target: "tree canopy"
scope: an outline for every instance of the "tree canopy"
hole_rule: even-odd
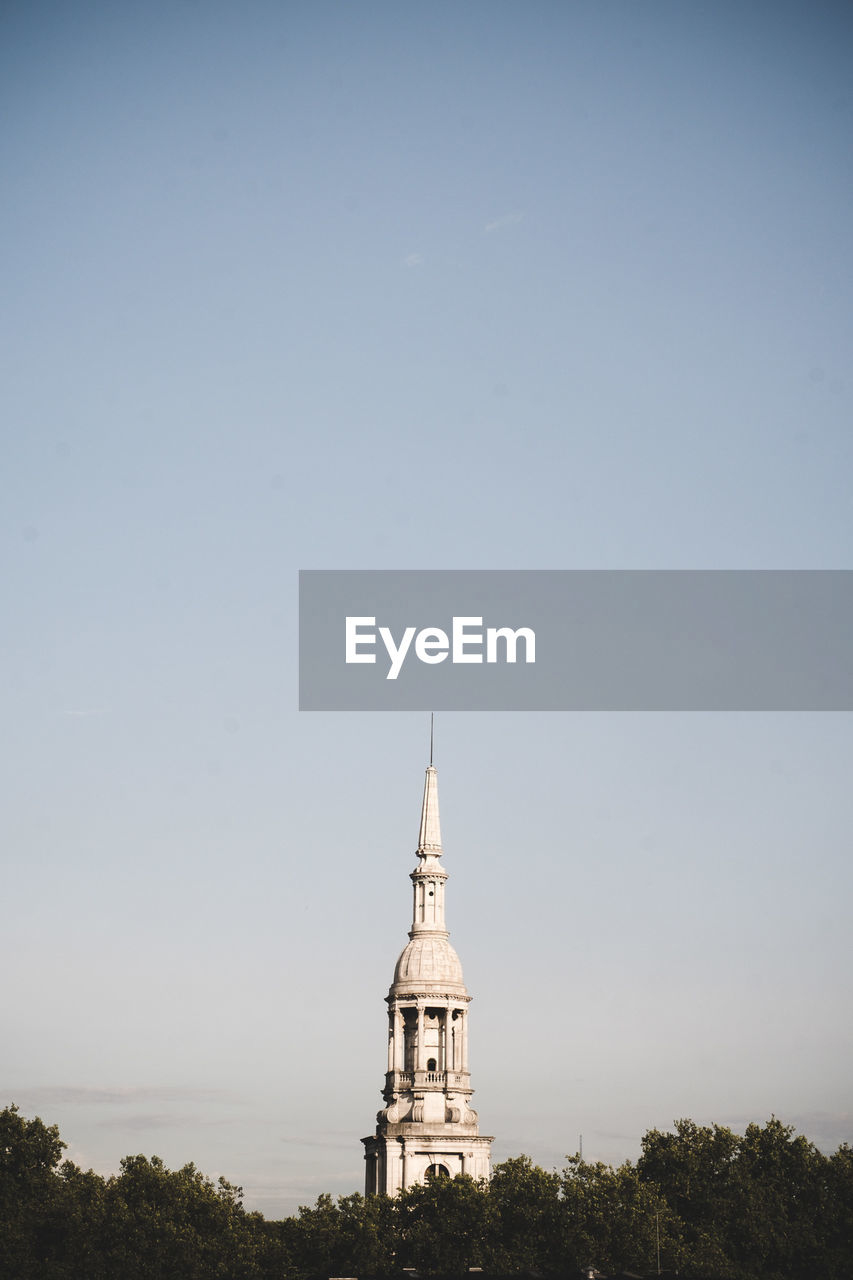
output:
[[[390,1276],[409,1268],[421,1274],[463,1275],[472,1267],[493,1274],[582,1274],[589,1265],[606,1275],[667,1273],[713,1280],[848,1280],[853,1273],[853,1151],[845,1144],[829,1156],[777,1119],[748,1126],[742,1137],[727,1128],[679,1119],[671,1131],[646,1133],[639,1160],[615,1168],[570,1156],[561,1170],[545,1171],[523,1155],[497,1165],[489,1182],[477,1183],[464,1176],[435,1180],[394,1197],[324,1196],[292,1217],[272,1222],[244,1209],[241,1189],[220,1178],[215,1183],[191,1164],[172,1172],[155,1156],[126,1156],[118,1173],[105,1179],[62,1158],[64,1147],[57,1128],[23,1116],[13,1105],[0,1112],[0,1275],[13,1280],[293,1280],[333,1276]]]

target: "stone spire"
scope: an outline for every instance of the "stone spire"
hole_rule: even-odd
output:
[[[413,886],[413,915],[408,944],[399,956],[388,998],[387,1068],[383,1093],[386,1105],[378,1114],[375,1135],[364,1139],[366,1163],[366,1193],[393,1194],[426,1178],[464,1172],[478,1178],[489,1176],[491,1138],[479,1136],[477,1114],[469,1105],[472,1090],[468,1064],[468,995],[459,958],[451,945],[445,921],[445,884],[448,876],[440,861],[442,854],[436,770],[431,760],[426,772],[417,850],[418,864],[410,875]]]
[[[448,875],[439,861],[442,855],[442,849],[439,819],[437,770],[431,763],[426,770],[417,853],[419,863],[410,875],[414,888],[413,919],[409,937],[414,938],[416,934],[435,933],[447,937],[445,918],[445,885]]]
[[[442,850],[439,815],[437,771],[431,762],[426,771],[417,853],[420,858],[430,854],[440,857]]]

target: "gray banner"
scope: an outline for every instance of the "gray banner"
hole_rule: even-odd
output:
[[[853,571],[304,571],[300,573],[300,710],[853,710]]]

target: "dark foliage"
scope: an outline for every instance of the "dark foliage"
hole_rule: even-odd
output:
[[[214,1183],[191,1164],[172,1172],[157,1157],[131,1156],[122,1161],[120,1174],[105,1179],[61,1159],[64,1146],[55,1127],[25,1118],[12,1106],[0,1113],[0,1275],[6,1280],[286,1280],[334,1276],[392,1277],[411,1267],[422,1275],[465,1275],[473,1266],[486,1275],[582,1275],[591,1265],[606,1276],[676,1274],[696,1280],[848,1280],[853,1274],[853,1152],[846,1144],[830,1157],[775,1119],[748,1127],[742,1138],[725,1128],[678,1120],[672,1132],[648,1132],[639,1161],[614,1168],[569,1157],[562,1171],[544,1171],[522,1155],[497,1166],[488,1185],[460,1176],[412,1188],[396,1198],[324,1195],[291,1218],[275,1223],[242,1208],[242,1190],[221,1179]]]

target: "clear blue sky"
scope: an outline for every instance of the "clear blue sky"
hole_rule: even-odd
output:
[[[385,1067],[385,994],[405,938],[428,726],[423,715],[300,715],[296,709],[296,573],[301,568],[852,568],[853,12],[843,3],[314,4],[47,5],[6,4],[0,23],[3,200],[2,487],[3,914],[0,1097],[60,1125],[73,1159],[106,1174],[137,1150],[229,1177],[269,1216],[363,1184],[360,1139],[372,1129]],[[445,715],[436,727],[451,926],[472,995],[471,1062],[481,1120],[499,1159],[523,1150],[550,1167],[576,1148],[608,1162],[636,1156],[643,1131],[683,1115],[738,1126],[776,1114],[828,1148],[852,1138],[850,716]]]

